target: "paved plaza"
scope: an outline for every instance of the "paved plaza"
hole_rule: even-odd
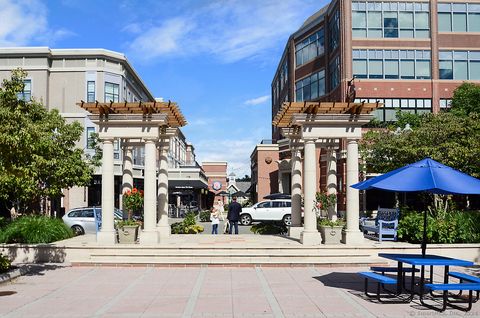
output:
[[[54,265],[36,266],[29,274],[0,285],[0,317],[223,317],[416,317],[457,316],[480,317],[480,304],[475,304],[471,312],[465,313],[451,309],[442,314],[423,308],[417,300],[407,304],[379,304],[366,299],[363,295],[363,280],[355,273],[367,268],[355,267],[210,267],[179,267],[175,268],[149,267],[62,267]]]

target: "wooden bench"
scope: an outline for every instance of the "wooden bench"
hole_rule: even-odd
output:
[[[365,236],[377,239],[381,242],[384,241],[397,241],[397,233],[399,212],[398,209],[384,208],[379,208],[375,219],[361,218],[360,221],[360,229],[364,232]]]
[[[472,307],[473,297],[473,291],[480,291],[480,283],[464,283],[454,284],[448,283],[450,284],[424,284],[425,289],[433,291],[443,291],[443,303],[442,308],[438,308],[424,302],[423,295],[421,295],[420,300],[422,304],[427,307],[441,312],[445,311],[447,305],[460,310],[466,311],[470,311]],[[448,301],[448,291],[469,291],[468,307],[462,307],[455,305],[451,302]]]
[[[381,298],[380,293],[382,287],[384,290],[384,285],[392,285],[397,284],[397,280],[393,278],[376,273],[372,272],[357,272],[360,276],[364,277],[365,281],[365,286],[364,284],[365,291],[365,295],[368,297],[376,297],[378,301],[382,302]],[[372,295],[368,293],[368,281],[371,280],[377,282],[377,288],[376,295]]]

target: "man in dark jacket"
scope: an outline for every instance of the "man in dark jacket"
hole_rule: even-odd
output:
[[[231,199],[234,201],[229,204],[228,209],[227,219],[229,220],[230,225],[229,230],[229,234],[232,234],[232,229],[234,225],[235,228],[235,234],[238,234],[238,222],[240,218],[240,213],[242,212],[242,208],[240,204],[236,201],[237,199],[235,196]]]

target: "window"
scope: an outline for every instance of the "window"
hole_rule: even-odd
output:
[[[440,99],[439,103],[440,107],[441,110],[445,110],[450,108],[451,106],[451,99]]]
[[[270,208],[271,206],[271,202],[267,201],[269,202],[262,202],[257,205],[257,208]]]
[[[480,4],[470,3],[438,3],[438,16],[439,32],[480,32]]]
[[[329,68],[330,90],[332,90],[336,87],[337,87],[340,82],[340,57],[338,56],[330,63]]]
[[[296,51],[295,55],[296,61],[296,66],[299,66],[308,62],[316,57],[324,54],[324,33],[323,29],[322,29],[305,39],[303,41],[296,45]]]
[[[353,50],[352,54],[353,60],[353,73],[355,78],[390,79],[431,79],[431,55],[429,50]]]
[[[115,102],[119,102],[119,84],[105,82],[105,102],[111,102],[109,101]]]
[[[397,110],[400,110],[404,112],[415,113],[415,114],[430,113],[432,112],[432,104],[431,99],[387,99],[375,98],[373,99],[356,99],[355,102],[361,102],[363,101],[371,103],[376,103],[377,101],[384,104],[383,108],[376,109],[374,113],[375,118],[383,122],[392,122],[397,120],[396,115]]]
[[[95,102],[95,81],[88,81],[87,84],[87,102]]]
[[[294,83],[296,87],[296,101],[306,101],[313,100],[325,95],[325,72],[326,71],[322,70]]]
[[[280,208],[284,207],[284,205],[282,201],[274,201],[272,202],[273,204],[273,208]]]
[[[337,9],[329,19],[329,25],[328,23],[329,31],[329,46],[330,52],[332,52],[337,48],[339,44],[340,26],[339,12]]]
[[[86,147],[88,149],[94,149],[94,144],[95,140],[94,138],[95,128],[93,127],[87,127],[86,132],[86,137],[87,142]]]
[[[24,85],[23,91],[17,94],[17,98],[20,100],[26,101],[30,101],[32,92],[31,90],[32,88],[32,84],[31,79],[26,79],[23,81]]]
[[[439,75],[440,79],[467,80],[480,80],[480,51],[439,51]]]
[[[352,4],[352,34],[354,38],[429,38],[430,34],[429,17],[429,5],[427,2],[423,3],[403,2],[384,2],[354,1]]]

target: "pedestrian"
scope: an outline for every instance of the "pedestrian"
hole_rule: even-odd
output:
[[[240,213],[242,212],[242,208],[240,204],[237,202],[237,198],[235,196],[231,199],[234,201],[230,203],[228,207],[228,211],[227,218],[230,224],[229,233],[230,234],[232,234],[233,227],[235,227],[235,234],[238,234],[238,222],[240,218]]]
[[[218,234],[219,216],[219,212],[217,208],[213,206],[210,216],[212,228],[212,233],[210,234]]]
[[[223,202],[222,203],[221,199],[218,199],[217,203],[216,203],[219,214],[219,217],[221,221],[225,221],[225,217],[224,212],[225,212]]]

